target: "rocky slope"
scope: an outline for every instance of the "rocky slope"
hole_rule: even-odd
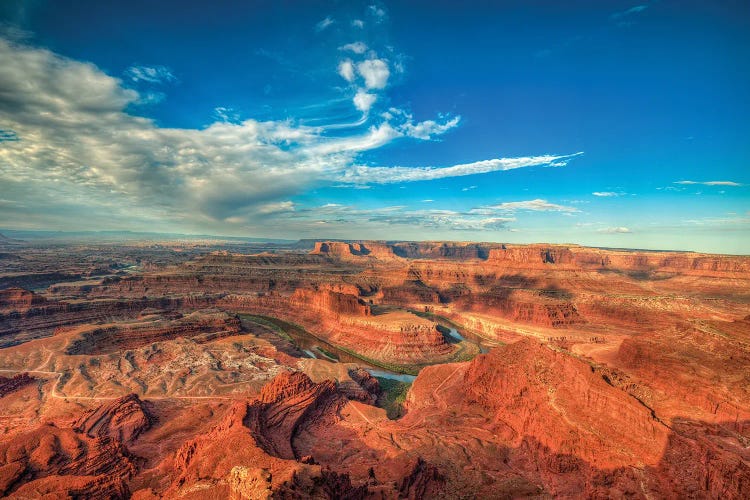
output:
[[[0,495],[15,498],[103,497],[114,498],[124,498],[130,496],[126,481],[138,471],[138,460],[126,448],[122,438],[131,443],[142,432],[150,427],[143,405],[137,397],[128,397],[113,402],[94,411],[72,427],[59,427],[53,423],[44,424],[0,442]]]
[[[634,496],[639,497],[715,497],[739,498],[750,489],[750,456],[744,447],[749,436],[723,426],[708,433],[718,433],[714,438],[702,435],[711,425],[677,419],[667,422],[636,398],[619,388],[613,386],[583,362],[531,340],[523,340],[483,355],[466,365],[426,368],[417,379],[408,397],[409,413],[404,423],[422,425],[427,418],[432,419],[430,425],[460,426],[460,421],[470,415],[481,414],[487,429],[503,443],[502,461],[529,483],[542,485],[544,491],[555,496],[590,497]],[[691,460],[688,467],[679,457],[706,457]]]

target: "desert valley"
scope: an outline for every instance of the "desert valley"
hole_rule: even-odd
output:
[[[558,245],[516,245],[447,242],[303,241],[292,243],[169,241],[100,243],[28,242],[4,237],[0,242],[0,496],[12,498],[466,498],[747,498],[750,484],[750,258],[680,252],[633,251]]]
[[[750,499],[750,72],[750,1],[486,1],[380,0],[234,1],[2,0],[0,4],[0,498],[19,500],[228,500]]]

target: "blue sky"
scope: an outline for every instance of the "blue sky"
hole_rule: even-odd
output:
[[[574,243],[603,246],[750,253],[750,9],[745,2],[470,2],[459,7],[453,2],[254,2],[167,2],[5,1],[0,10],[0,227],[18,229],[103,230],[119,229],[289,238],[426,239]]]

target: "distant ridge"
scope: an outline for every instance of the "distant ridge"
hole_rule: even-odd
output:
[[[119,241],[132,240],[209,240],[243,242],[261,242],[289,244],[297,240],[291,240],[275,238],[246,237],[199,234],[166,233],[150,232],[126,231],[109,230],[105,231],[64,231],[42,230],[15,230],[3,229],[4,234],[9,234],[13,238],[0,235],[0,241],[13,241],[12,238],[31,239],[61,240],[72,239]]]
[[[8,237],[1,233],[0,234],[0,244],[12,244],[21,243],[21,241],[13,238]]]

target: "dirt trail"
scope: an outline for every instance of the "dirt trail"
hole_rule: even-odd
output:
[[[59,394],[57,391],[57,386],[64,375],[63,373],[57,372],[34,370],[20,370],[0,369],[1,373],[10,373],[14,374],[27,373],[31,375],[38,374],[57,377],[56,382],[52,384],[52,389],[49,393],[50,397],[58,399],[87,400],[116,400],[122,396],[79,396]],[[156,396],[145,396],[144,394],[143,399],[148,400],[177,400],[181,399],[192,400],[234,400],[243,399],[243,397],[215,396]]]

